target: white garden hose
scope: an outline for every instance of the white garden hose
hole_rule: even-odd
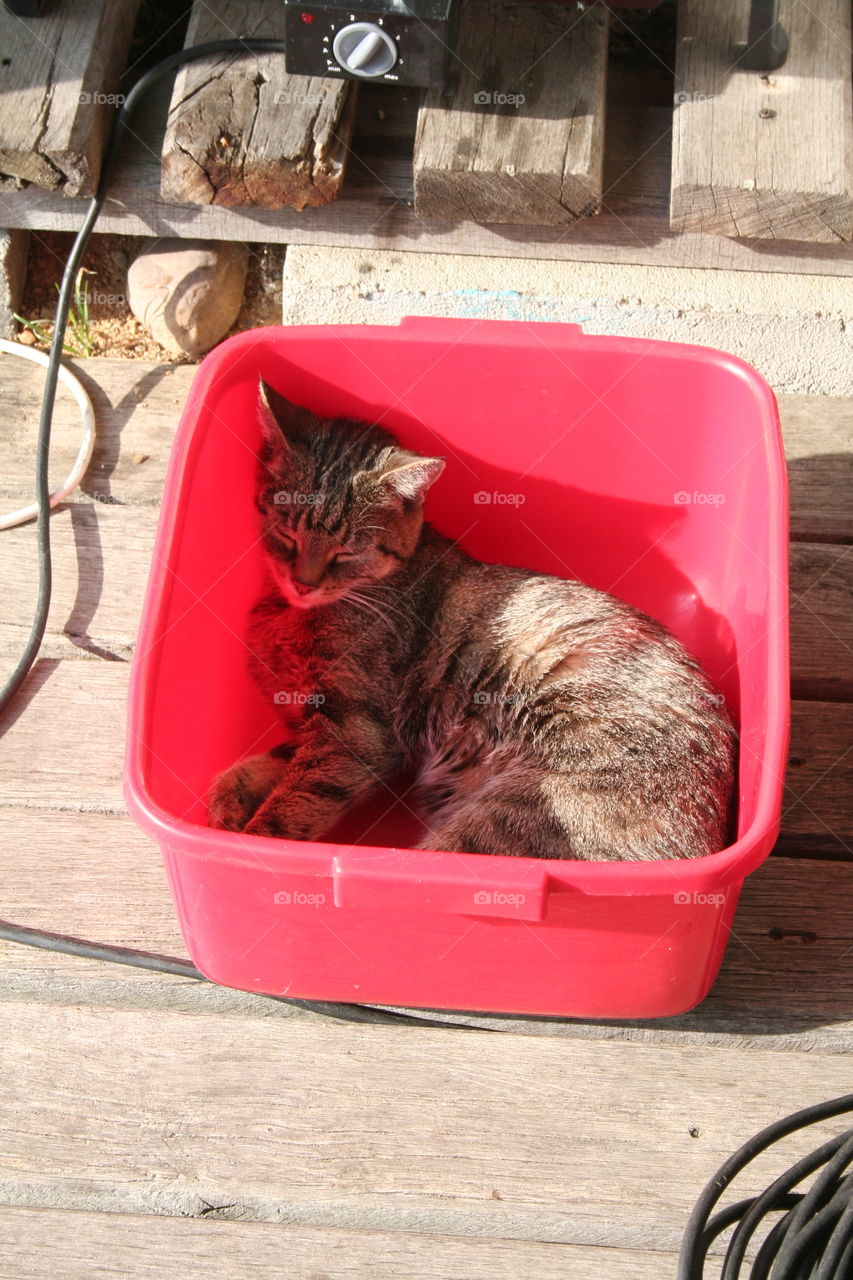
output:
[[[50,496],[50,507],[55,507],[79,484],[91,460],[95,439],[95,428],[94,413],[90,398],[79,380],[64,366],[60,364],[58,372],[59,380],[67,386],[76,400],[81,412],[82,438],[76,459],[65,480]],[[22,357],[46,367],[48,363],[48,355],[17,343],[0,339],[0,352],[10,355]],[[5,515],[0,515],[0,530],[10,528],[35,518],[38,513],[38,503],[34,503]]]

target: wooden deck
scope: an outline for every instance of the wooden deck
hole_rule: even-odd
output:
[[[534,1274],[546,1280],[668,1280],[691,1203],[725,1157],[756,1129],[799,1107],[849,1090],[853,1024],[853,863],[851,859],[851,628],[850,401],[786,397],[781,402],[792,489],[792,637],[794,716],[788,788],[780,847],[745,887],[721,977],[704,1005],[679,1019],[632,1024],[462,1018],[476,1030],[347,1025],[260,998],[187,980],[0,944],[2,1019],[0,1118],[0,1280],[123,1278],[361,1277],[474,1280]],[[172,433],[193,369],[94,359],[77,365],[97,405],[98,446],[84,489],[53,516],[56,590],[43,654],[0,729],[0,800],[3,822],[0,916],[16,922],[134,947],[184,954],[158,852],[125,815],[120,786],[127,679]],[[4,510],[29,498],[39,372],[4,359],[0,391],[4,444],[0,497]],[[32,527],[1,534],[0,670],[8,670],[24,639],[34,600],[35,542]],[[76,450],[75,413],[63,391],[54,453],[57,478]],[[809,1133],[763,1161],[760,1186],[817,1142]]]

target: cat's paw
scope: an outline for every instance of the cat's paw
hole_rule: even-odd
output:
[[[214,781],[208,796],[208,810],[209,822],[212,827],[234,831],[242,831],[281,779],[287,766],[287,753],[280,747],[273,752],[260,754],[247,759],[220,774]]]

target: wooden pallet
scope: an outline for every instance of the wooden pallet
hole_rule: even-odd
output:
[[[90,0],[85,4],[66,0],[45,8],[44,17],[21,19],[0,4],[0,98],[4,103],[0,124],[0,188],[13,189],[25,182],[72,196],[93,194],[140,0]]]
[[[826,0],[819,14],[794,0],[781,0],[792,48],[786,65],[769,76],[737,69],[738,36],[745,34],[749,0],[680,0],[679,39],[671,89],[607,59],[604,10],[466,0],[459,39],[464,66],[443,94],[287,76],[278,57],[244,57],[190,66],[179,73],[168,105],[154,96],[135,124],[100,228],[133,233],[323,243],[675,264],[789,269],[792,252],[805,258],[798,270],[849,272],[853,259],[853,122],[849,66],[850,20],[848,0]],[[56,156],[46,165],[33,129],[12,144],[6,116],[0,124],[0,165],[30,185],[0,198],[0,226],[45,229],[79,225],[83,209],[56,197],[89,190],[92,181],[58,181]],[[283,36],[280,0],[195,0],[187,42],[230,35]],[[88,112],[75,124],[75,154],[97,155],[103,143],[103,113]],[[87,91],[102,98],[115,79],[116,40],[110,60],[89,53]],[[30,50],[40,28],[17,21],[11,35]],[[56,21],[74,22],[75,0],[58,0]]]

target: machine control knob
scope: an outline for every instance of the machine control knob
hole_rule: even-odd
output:
[[[390,35],[375,23],[357,22],[344,26],[336,33],[333,43],[333,54],[340,66],[352,74],[367,78],[381,77],[389,72],[397,62],[398,52],[396,44]]]

